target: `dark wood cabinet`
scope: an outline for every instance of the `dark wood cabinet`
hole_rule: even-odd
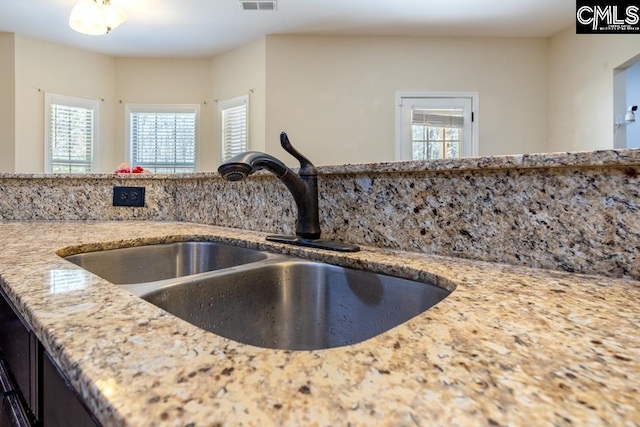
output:
[[[10,302],[5,293],[0,288],[0,388],[2,399],[0,403],[0,427],[28,426],[57,427],[91,427],[99,425],[79,398],[71,385],[46,352],[29,327],[21,318]]]
[[[15,382],[10,373],[6,360],[0,357],[0,427],[32,426],[36,421],[31,417],[29,413]]]
[[[30,424],[35,420],[39,410],[37,382],[39,367],[38,342],[31,330],[22,320],[13,307],[4,293],[0,289],[0,367],[2,379],[3,413],[14,419],[13,424],[17,424],[16,417],[19,413],[25,414],[24,419],[31,419]],[[5,419],[4,424],[9,423]]]
[[[75,391],[64,376],[55,365],[46,352],[44,351],[42,361],[42,413],[41,417],[43,426],[70,427],[94,427],[98,424],[76,395]]]

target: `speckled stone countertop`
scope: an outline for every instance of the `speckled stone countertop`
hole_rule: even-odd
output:
[[[569,152],[537,153],[513,155],[503,155],[445,159],[436,159],[412,161],[396,161],[373,163],[368,163],[325,165],[317,167],[319,175],[335,175],[361,173],[384,173],[438,171],[459,170],[488,170],[550,168],[571,166],[576,167],[613,166],[636,165],[640,163],[640,149],[618,149],[614,150],[604,150]],[[198,173],[172,174],[101,174],[95,173],[82,175],[95,179],[119,177],[125,179],[189,179],[220,175],[216,172],[200,172]],[[21,179],[34,178],[45,179],[78,178],[79,174],[5,173],[0,173],[0,179]],[[270,175],[265,171],[258,171],[258,175]],[[275,153],[286,160],[286,155]]]
[[[0,285],[103,425],[262,425],[498,426],[640,425],[640,345],[639,282],[587,276],[373,248],[350,254],[329,253],[265,242],[263,233],[179,222],[53,222],[0,222],[3,247],[0,256]],[[381,335],[356,345],[318,351],[281,351],[248,346],[205,332],[56,256],[75,251],[80,244],[84,250],[183,240],[191,237],[237,244],[422,280],[430,280],[455,291],[434,308]]]

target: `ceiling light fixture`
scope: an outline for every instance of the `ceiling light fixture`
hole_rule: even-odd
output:
[[[79,0],[71,11],[69,22],[71,28],[83,34],[92,35],[102,35],[106,34],[127,20],[127,16],[124,11],[110,4],[110,0]]]

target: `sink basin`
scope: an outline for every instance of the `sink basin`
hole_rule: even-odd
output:
[[[317,350],[354,344],[376,336],[418,315],[446,298],[451,292],[435,285],[276,254],[217,243],[193,241],[141,246],[85,253],[64,257],[69,261],[125,289],[172,314],[200,328],[242,343],[267,348],[294,350]]]
[[[131,284],[149,282],[169,279],[227,268],[268,259],[268,253],[260,251],[211,242],[174,242],[176,243],[158,244],[85,253],[64,257],[69,261],[115,284]]]
[[[448,296],[450,292],[435,285],[289,257],[285,259],[244,266],[235,271],[221,272],[196,279],[185,279],[181,282],[163,286],[139,296],[155,305],[207,331],[247,344],[269,348],[296,350],[315,350],[355,344],[384,332],[427,310]]]

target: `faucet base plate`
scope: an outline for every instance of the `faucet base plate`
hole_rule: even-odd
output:
[[[266,240],[275,242],[321,249],[343,252],[356,252],[360,250],[358,246],[350,244],[334,241],[322,239],[306,239],[298,236],[276,235],[267,235]]]

